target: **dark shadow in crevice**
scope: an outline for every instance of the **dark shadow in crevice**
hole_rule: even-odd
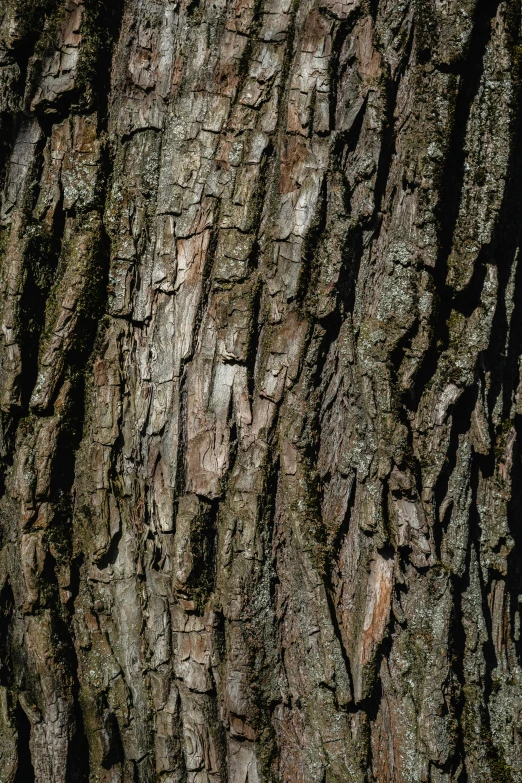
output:
[[[519,602],[519,597],[522,593],[522,527],[520,523],[520,511],[522,507],[522,417],[517,415],[514,422],[516,438],[513,450],[513,459],[511,496],[507,505],[507,515],[510,532],[513,539],[514,545],[507,559],[507,569],[506,584],[510,597],[510,627],[511,635],[519,665],[522,665],[522,659],[521,606]],[[513,632],[518,625],[518,633]]]
[[[35,774],[30,751],[30,738],[31,728],[30,723],[26,715],[21,706],[17,704],[15,717],[18,736],[17,746],[18,764],[17,771],[13,783],[35,783]]]
[[[496,298],[497,303],[492,325],[491,335],[488,350],[484,358],[485,364],[490,372],[491,384],[487,399],[488,412],[492,412],[500,395],[502,395],[501,419],[507,420],[511,413],[512,400],[519,378],[519,358],[522,351],[522,267],[519,257],[522,226],[520,219],[522,207],[522,112],[519,107],[513,127],[510,156],[507,168],[507,179],[497,222],[492,238],[490,251],[491,263],[497,264],[498,274],[498,290]],[[517,263],[513,284],[513,311],[510,318],[507,309],[506,296],[515,263]],[[522,106],[522,61],[515,77],[518,88],[514,103],[518,107]]]
[[[61,196],[54,212],[52,228],[47,231],[27,216],[26,236],[27,240],[24,255],[26,278],[20,301],[20,342],[21,364],[20,384],[21,414],[24,415],[29,409],[29,402],[38,376],[38,358],[41,336],[45,325],[48,296],[57,274],[65,223],[65,216],[62,205],[63,199]],[[43,152],[47,137],[40,141],[36,156],[38,162],[34,176],[35,182],[39,181],[43,170],[44,160]],[[32,195],[32,202],[36,204],[37,194],[35,191]]]
[[[14,609],[14,598],[12,589],[10,583],[6,582],[0,593],[0,686],[9,686],[12,680],[12,663],[10,658],[9,641],[10,624]]]
[[[455,105],[453,129],[439,189],[440,194],[438,210],[439,230],[438,234],[439,252],[433,272],[434,283],[437,294],[437,303],[434,309],[433,318],[434,329],[429,348],[416,375],[412,397],[412,409],[416,409],[425,390],[436,372],[440,355],[447,349],[449,342],[448,320],[454,305],[453,291],[446,283],[449,256],[451,252],[459,211],[464,181],[466,157],[465,140],[471,107],[479,88],[483,73],[485,51],[491,36],[491,23],[497,11],[499,0],[479,0],[476,9],[471,39],[466,60],[462,65],[462,73]],[[480,267],[484,262],[480,257],[477,261],[477,288],[481,273]],[[470,312],[478,305],[470,299],[465,308]],[[465,298],[459,295],[457,299]]]
[[[462,604],[462,596],[469,587],[469,574],[471,545],[467,549],[465,570],[462,577],[453,577],[451,581],[453,600],[452,611],[450,619],[448,644],[452,672],[458,683],[458,695],[453,692],[452,701],[454,711],[456,744],[454,752],[450,760],[454,762],[460,760],[464,766],[467,754],[465,742],[463,722],[463,715],[465,707],[464,687],[466,683],[464,666],[466,635],[463,623]],[[467,772],[465,777],[460,779],[463,783],[467,778]]]
[[[102,759],[102,767],[105,769],[110,769],[115,765],[123,763],[125,758],[119,725],[116,715],[112,712],[107,712],[104,723],[104,732],[109,741],[107,750]]]
[[[435,521],[433,533],[436,555],[440,560],[442,542],[449,520],[450,509],[448,508],[442,518],[439,516],[441,506],[447,495],[449,487],[449,482],[457,463],[460,436],[468,432],[471,424],[471,416],[474,409],[478,392],[475,385],[465,390],[455,405],[449,407],[447,416],[451,416],[451,425],[450,438],[443,467],[438,477],[434,490]]]
[[[4,191],[3,190],[9,167],[9,160],[14,144],[19,124],[19,118],[12,114],[5,112],[0,112],[0,192]],[[0,227],[0,232],[6,231]],[[0,233],[0,247],[2,242]]]
[[[82,711],[80,707],[76,692],[74,709],[75,713],[75,729],[69,747],[67,760],[66,777],[66,783],[88,783],[90,775],[89,746],[85,730]]]
[[[390,170],[396,151],[396,121],[395,112],[400,84],[412,55],[414,35],[414,29],[412,25],[401,63],[394,78],[387,77],[385,82],[386,100],[386,112],[385,121],[374,189],[374,202],[373,221],[376,228],[376,237],[380,227],[381,211],[389,179]]]

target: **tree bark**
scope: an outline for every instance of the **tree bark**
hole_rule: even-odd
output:
[[[0,0],[0,462],[0,783],[520,783],[522,779],[522,676],[519,602],[522,598],[522,282],[519,260],[522,199],[521,0]]]

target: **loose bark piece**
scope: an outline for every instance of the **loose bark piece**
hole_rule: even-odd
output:
[[[521,2],[371,0],[4,0],[0,12],[0,775],[2,783],[492,783],[522,783],[521,536],[521,283],[519,269],[521,194]]]

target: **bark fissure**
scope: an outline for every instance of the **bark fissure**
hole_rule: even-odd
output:
[[[521,659],[522,540],[520,535],[522,374],[520,247],[521,121],[520,2],[389,0],[65,0],[6,0],[0,10],[0,598],[0,780],[6,783],[372,783],[522,782]]]

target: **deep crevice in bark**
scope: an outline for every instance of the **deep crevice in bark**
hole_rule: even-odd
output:
[[[17,703],[16,712],[17,742],[17,752],[18,760],[16,774],[14,779],[14,783],[35,783],[36,779],[29,745],[31,728],[29,720],[21,706]]]
[[[44,133],[35,150],[19,144],[19,107],[2,115],[7,137],[1,152],[16,201],[1,230],[20,214],[28,244],[19,277],[11,256],[0,259],[0,301],[9,289],[21,294],[21,317],[2,321],[1,367],[20,349],[22,406],[5,403],[1,453],[5,471],[1,537],[0,698],[16,705],[21,684],[45,708],[43,678],[27,662],[40,643],[49,655],[50,692],[71,706],[62,728],[71,742],[48,741],[61,783],[218,780],[304,783],[425,780],[437,783],[480,783],[480,769],[495,781],[518,781],[522,764],[517,744],[521,647],[518,596],[522,589],[519,378],[521,287],[518,267],[520,182],[517,40],[519,4],[478,2],[473,18],[407,2],[395,9],[381,2],[305,4],[290,4],[152,4],[87,5],[77,74],[62,93],[57,72],[31,68],[31,97],[46,78],[55,90],[26,115],[38,118]],[[63,368],[46,403],[22,422],[41,369],[41,347],[54,328],[45,311],[68,251],[63,240],[70,226],[82,228],[93,212],[107,223],[96,240],[83,312],[71,342],[62,345]],[[474,227],[477,250],[461,284],[448,278],[467,190],[473,218],[487,186],[492,217],[489,240]],[[42,152],[52,133],[66,168],[74,161],[76,182],[88,192],[92,165],[98,179],[88,208],[72,201]],[[0,73],[16,59],[23,72],[6,89],[19,101],[39,31],[31,27],[0,62]],[[505,177],[497,154],[478,155],[504,130],[487,123],[493,99],[482,93],[493,79],[507,122]],[[56,130],[62,119],[80,123],[98,110],[94,138],[102,145],[95,163],[86,164],[92,139],[60,140]],[[243,271],[213,281],[218,243],[232,226]],[[48,181],[62,191],[49,233],[30,215]],[[38,749],[31,765],[21,758],[15,783],[47,783]],[[0,725],[0,778],[16,736]],[[348,131],[338,129],[337,103],[359,107]],[[173,371],[166,335],[191,347]],[[18,745],[28,759],[29,722],[18,706]],[[470,605],[488,641],[471,652]],[[212,241],[201,265],[190,241],[209,229]],[[138,163],[131,156],[139,133],[156,153]],[[109,283],[128,297],[119,312],[104,295]],[[156,504],[173,524],[166,535],[153,529]],[[84,532],[72,506],[79,491],[89,521]],[[166,485],[153,484],[161,458],[172,463]],[[16,180],[14,155],[26,155],[29,179]],[[425,274],[398,245],[435,264]],[[362,688],[357,704],[345,702],[344,665],[351,691]],[[227,566],[218,546],[232,518]],[[43,709],[31,742],[53,723]],[[182,499],[200,510],[180,523]],[[326,487],[332,496],[326,519],[318,510]],[[52,54],[61,15],[45,45]],[[212,316],[225,301],[219,335]],[[187,581],[173,587],[173,562]],[[453,588],[448,605],[435,581]],[[471,665],[485,670],[486,682],[469,674]],[[212,180],[219,139],[219,184]],[[84,695],[103,706],[90,715]],[[452,535],[466,550],[462,565]],[[508,63],[493,74],[490,60]],[[470,187],[465,166],[477,168]],[[239,245],[252,241],[245,261]],[[188,237],[183,224],[201,227]],[[158,367],[168,380],[156,385]]]
[[[427,388],[436,370],[439,357],[447,347],[449,339],[448,322],[454,303],[454,294],[446,281],[448,269],[447,263],[453,244],[463,186],[466,156],[465,141],[472,102],[477,94],[483,74],[483,61],[485,51],[491,36],[491,24],[500,3],[496,0],[492,3],[482,0],[478,0],[475,15],[475,21],[465,61],[462,65],[460,81],[452,110],[453,116],[452,129],[439,188],[440,193],[438,210],[439,228],[439,250],[433,273],[434,282],[437,293],[437,302],[434,314],[434,331],[430,348],[426,353],[415,378],[415,396],[418,405],[423,390]]]

